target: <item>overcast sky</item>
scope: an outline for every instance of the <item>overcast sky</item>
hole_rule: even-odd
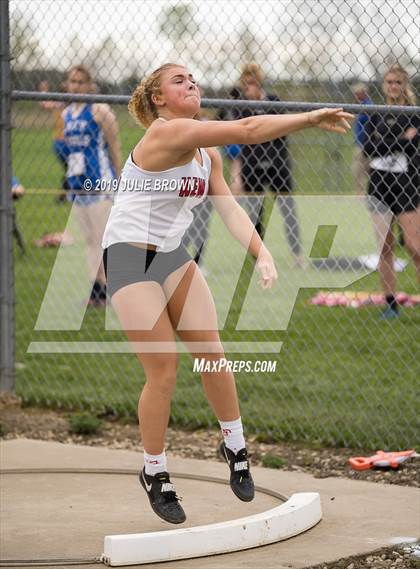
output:
[[[92,50],[108,37],[112,38],[114,45],[95,59],[96,73],[105,78],[120,79],[131,74],[142,75],[168,60],[185,61],[200,80],[206,79],[212,83],[237,78],[239,64],[247,52],[263,66],[267,74],[272,77],[304,79],[309,75],[338,78],[355,77],[369,79],[375,74],[375,67],[388,58],[403,58],[411,73],[415,72],[414,60],[419,55],[420,3],[416,0],[245,0],[237,1],[215,0],[196,0],[188,2],[134,0],[12,0],[10,4],[11,15],[22,14],[21,22],[29,24],[40,45],[41,56],[38,67],[66,69],[72,63],[92,57]],[[172,27],[170,39],[159,32],[159,27],[170,7],[187,4],[195,22],[188,27],[182,41],[177,43],[176,29]],[[76,35],[81,39],[75,51],[69,46]],[[256,40],[246,49],[245,45],[252,37]]]

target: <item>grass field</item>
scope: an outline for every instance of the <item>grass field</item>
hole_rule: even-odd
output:
[[[308,307],[307,300],[320,288],[342,287],[353,279],[350,290],[379,290],[378,274],[333,275],[292,269],[284,236],[283,221],[274,207],[267,242],[277,261],[280,277],[277,288],[264,296],[250,279],[250,263],[246,264],[237,287],[234,266],[241,266],[240,248],[230,240],[217,217],[212,218],[206,265],[210,272],[208,280],[224,323],[222,340],[258,340],[284,342],[280,353],[275,355],[231,354],[230,359],[276,359],[276,373],[237,375],[243,417],[248,432],[257,433],[260,439],[306,440],[314,443],[368,447],[414,447],[418,442],[419,424],[415,401],[416,383],[420,371],[417,357],[420,316],[418,308],[405,309],[399,321],[383,322],[379,320],[380,308],[355,309]],[[123,416],[135,417],[137,396],[144,379],[143,373],[134,356],[126,354],[77,354],[37,355],[25,353],[31,341],[84,341],[123,340],[121,332],[104,330],[104,312],[90,309],[86,312],[81,329],[76,331],[35,331],[34,327],[57,253],[57,249],[37,249],[30,243],[46,232],[63,231],[70,211],[68,204],[58,205],[53,194],[46,191],[59,188],[61,171],[51,152],[51,129],[31,121],[30,107],[22,106],[22,113],[15,120],[16,129],[13,133],[13,171],[30,191],[17,205],[17,219],[27,244],[27,253],[22,257],[16,249],[15,264],[16,297],[17,391],[26,404],[77,409],[84,408],[99,413],[115,412]],[[337,193],[350,194],[352,185],[349,168],[352,149],[350,138],[320,137],[311,132],[310,136],[295,135],[292,139],[296,193],[305,197],[298,204],[303,242],[308,255],[312,248],[315,224],[340,226],[330,254],[358,255],[374,250],[372,230],[363,205],[359,202],[341,211]],[[181,355],[177,386],[172,409],[172,423],[193,428],[216,424],[202,391],[199,375],[193,373],[191,356]],[[398,290],[417,293],[412,263],[398,277]],[[120,121],[124,158],[138,137],[138,130]],[[317,250],[329,251],[328,233],[317,232]],[[322,196],[335,193],[335,201],[306,202],[306,196]],[[70,249],[80,262],[80,240]],[[286,326],[288,312],[292,309],[290,323]],[[407,257],[400,248],[397,256]]]

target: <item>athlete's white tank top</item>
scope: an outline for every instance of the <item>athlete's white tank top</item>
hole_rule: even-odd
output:
[[[202,166],[196,158],[187,164],[159,172],[147,171],[136,165],[130,155],[125,164],[121,174],[119,185],[104,233],[102,243],[104,249],[115,243],[124,242],[140,242],[156,245],[158,251],[167,252],[174,250],[180,245],[183,236],[193,220],[192,209],[206,199],[211,168],[211,160],[205,150],[201,149]]]

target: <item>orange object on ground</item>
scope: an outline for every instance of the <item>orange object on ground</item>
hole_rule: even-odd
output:
[[[396,452],[386,452],[379,450],[375,455],[368,457],[353,457],[348,460],[353,469],[361,471],[369,469],[373,467],[390,467],[396,469],[398,468],[399,464],[403,462],[412,456],[419,456],[415,450],[411,450]]]

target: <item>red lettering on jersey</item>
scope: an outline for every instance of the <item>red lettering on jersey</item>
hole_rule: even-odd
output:
[[[198,179],[197,177],[193,177],[192,180],[192,188],[190,193],[190,197],[195,197],[197,194],[198,183]]]
[[[179,195],[181,197],[200,197],[204,195],[205,189],[205,180],[201,178],[195,177],[183,177],[181,180]]]
[[[197,197],[200,197],[204,195],[205,189],[205,180],[201,178],[198,181],[198,188]]]
[[[182,197],[188,197],[190,193],[190,178],[188,177],[183,177],[181,180],[181,188],[179,192],[179,196]]]

